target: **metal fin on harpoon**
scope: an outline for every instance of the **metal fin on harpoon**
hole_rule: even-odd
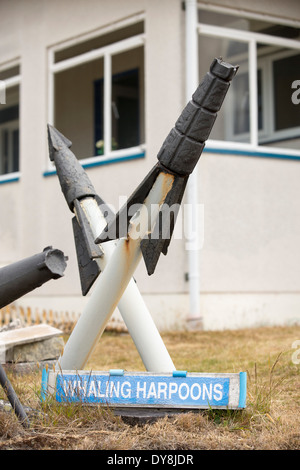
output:
[[[159,212],[157,220],[153,231],[141,241],[141,250],[148,274],[149,275],[153,274],[161,253],[165,255],[167,254],[168,249],[173,233],[176,220],[184,193],[188,178],[189,177],[183,177],[175,176],[172,188],[169,192]]]
[[[81,284],[82,294],[85,296],[101,272],[99,264],[94,260],[103,256],[103,251],[100,246],[99,246],[94,243],[94,238],[90,226],[79,201],[75,199],[74,204],[74,208],[76,215],[72,220],[73,230],[75,242],[78,266]]]
[[[96,238],[95,243],[101,243],[110,240],[127,237],[129,221],[134,214],[144,202],[156,179],[161,170],[160,164],[158,162],[151,170],[133,193],[129,198],[126,203],[109,223],[100,235]]]
[[[86,296],[90,289],[101,272],[100,268],[96,260],[90,258],[89,254],[89,250],[87,248],[86,239],[80,226],[78,222],[76,217],[73,217],[72,220],[73,231],[75,243],[77,258],[80,280],[81,284],[82,296]]]
[[[74,209],[74,201],[87,197],[96,197],[96,191],[87,174],[84,170],[80,162],[75,155],[70,149],[72,142],[52,126],[48,125],[48,142],[50,159],[54,162],[61,189],[68,205],[72,213]]]

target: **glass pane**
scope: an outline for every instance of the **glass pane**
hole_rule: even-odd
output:
[[[257,43],[257,89],[258,135],[259,145],[265,145],[288,148],[299,149],[300,143],[300,126],[299,107],[295,98],[300,96],[296,86],[292,88],[292,83],[298,83],[299,79],[300,51],[277,46]],[[205,74],[213,57],[222,57],[227,61],[234,64],[239,64],[240,68],[232,83],[209,139],[224,140],[246,143],[250,141],[249,77],[248,64],[248,45],[240,41],[211,37],[207,37],[203,34],[199,38],[200,77]],[[207,11],[200,9],[198,18],[200,23],[262,33],[266,35],[294,39],[299,38],[300,29],[288,26],[280,25],[264,21],[242,18]]]
[[[226,61],[234,65],[239,64],[239,71],[232,82],[209,138],[215,140],[222,140],[242,142],[250,142],[249,127],[249,95],[248,50],[248,44],[244,42],[220,38],[208,37],[201,35],[199,37],[199,72],[200,82],[209,69],[212,61],[216,57],[221,57]]]
[[[257,94],[258,94],[257,98],[258,104],[257,102],[258,108],[258,129],[259,131],[263,129],[263,125],[265,117],[264,118],[263,99],[263,77],[262,70],[258,68],[257,73]]]
[[[95,127],[95,148],[94,153],[97,157],[104,154],[104,114],[103,116],[104,108],[104,79],[99,79],[94,81],[94,105]]]
[[[19,171],[19,130],[17,129],[12,131],[12,171],[15,172]]]
[[[3,144],[2,151],[2,173],[5,174],[9,172],[8,164],[9,162],[9,134],[8,130],[4,129],[2,133],[2,140]]]
[[[20,74],[20,67],[17,65],[8,69],[6,69],[2,71],[0,71],[0,80],[4,80],[10,78],[11,78]]]
[[[263,121],[262,129],[259,133],[259,144],[268,146],[299,149],[300,141],[300,123],[299,106],[293,102],[293,92],[295,91],[292,87],[293,82],[299,80],[299,73],[300,55],[299,51],[291,50],[259,44],[258,47],[258,65],[261,69],[263,74],[261,83],[262,91]]]
[[[199,23],[207,24],[229,28],[262,33],[274,36],[293,39],[299,38],[300,29],[297,27],[282,25],[259,19],[247,18],[243,18],[240,14],[236,15],[225,14],[206,10],[199,8],[198,13],[198,19]],[[264,5],[262,1],[260,5]]]
[[[0,174],[6,174],[20,170],[19,169],[19,86],[11,87],[6,90],[6,104],[2,104],[0,107]]]
[[[249,118],[249,84],[248,73],[245,72],[237,75],[232,83],[232,87],[234,91],[232,98],[234,103],[233,108],[233,115],[234,127],[233,125],[234,137],[242,134],[249,133],[250,129]]]
[[[77,43],[77,44],[56,52],[55,55],[55,63],[59,62],[96,49],[100,48],[136,35],[144,33],[144,22],[140,22],[128,26],[124,28],[115,30],[97,37],[81,42]]]
[[[249,100],[249,77],[248,72],[241,72],[236,75],[231,85],[232,89],[232,97],[234,104],[234,136],[245,134],[250,132],[250,124],[249,119],[250,115]],[[258,129],[261,130],[263,126],[263,107],[262,84],[262,72],[259,68],[257,71],[257,82],[258,116]]]
[[[144,112],[144,59],[143,48],[139,47],[113,56],[112,61],[112,140],[111,144],[112,150],[128,148],[136,146],[144,142],[144,124],[143,120]]]
[[[101,86],[103,90],[103,85],[98,85],[103,79],[104,72],[103,65],[103,59],[102,58],[86,63],[55,74],[55,119],[54,124],[56,128],[72,141],[72,150],[79,159],[95,156],[96,150],[96,143],[104,135],[99,135],[99,117],[103,116],[103,99],[101,93]],[[98,93],[94,92],[98,86]]]
[[[292,95],[293,91],[292,86],[293,82],[300,79],[300,54],[294,54],[273,61],[274,98],[275,108],[275,131],[300,126],[300,121],[299,106],[295,105],[292,100]]]

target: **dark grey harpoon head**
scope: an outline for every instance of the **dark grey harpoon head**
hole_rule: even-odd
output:
[[[50,160],[54,162],[62,191],[69,208],[75,215],[72,220],[72,224],[75,243],[82,294],[86,295],[97,278],[100,273],[100,269],[98,264],[95,260],[103,255],[103,251],[99,245],[95,244],[92,231],[86,216],[80,204],[80,200],[89,197],[94,197],[107,222],[112,219],[114,215],[111,210],[99,196],[96,192],[87,174],[75,155],[70,149],[72,142],[68,139],[60,132],[52,126],[48,124],[48,136],[49,154]]]
[[[153,273],[161,253],[167,254],[168,248],[172,235],[178,212],[185,190],[188,179],[195,167],[201,155],[223,102],[232,80],[238,70],[238,66],[233,66],[220,59],[214,59],[207,73],[193,95],[191,100],[184,109],[165,140],[157,156],[158,162],[149,173],[105,229],[96,239],[96,243],[127,236],[130,217],[133,215],[129,208],[135,204],[143,204],[157,177],[161,172],[173,174],[174,178],[173,185],[166,197],[156,225],[153,232],[141,241],[141,248],[149,276]]]
[[[0,269],[0,309],[37,288],[52,279],[56,279],[61,278],[64,274],[65,269],[67,265],[67,260],[62,251],[47,246],[42,252],[11,264]]]
[[[77,158],[74,155],[70,149],[72,142],[52,126],[48,124],[48,138],[49,154],[50,160],[55,163],[57,173],[63,194],[71,211],[73,211],[75,200],[90,196],[96,196],[96,192],[92,184]]]

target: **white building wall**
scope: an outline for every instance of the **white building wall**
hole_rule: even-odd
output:
[[[59,43],[111,25],[131,16],[144,13],[146,41],[145,50],[145,106],[146,158],[99,166],[87,171],[99,195],[118,209],[121,198],[128,197],[155,162],[158,150],[185,104],[184,81],[184,16],[180,0],[87,1],[1,1],[0,26],[3,38],[0,43],[0,65],[15,58],[20,57],[22,75],[20,113],[21,137],[21,177],[18,182],[0,185],[1,205],[0,209],[1,231],[0,264],[4,265],[38,252],[48,245],[61,249],[69,258],[64,278],[50,282],[17,302],[34,307],[80,311],[88,299],[81,296],[71,222],[72,215],[67,206],[55,175],[44,177],[43,173],[48,167],[48,155],[46,125],[48,113],[47,90],[48,85],[47,64],[49,47]],[[203,153],[197,168],[199,179],[199,202],[204,206],[204,245],[199,252],[201,312],[205,329],[236,328],[269,324],[293,323],[299,320],[300,298],[300,250],[296,249],[300,233],[299,162]],[[161,257],[154,275],[148,278],[142,261],[136,273],[136,280],[160,330],[184,327],[188,312],[188,284],[184,277],[188,268],[184,240],[176,239],[171,242],[168,257]]]
[[[205,313],[205,324],[213,326],[229,324],[238,326],[256,324],[280,324],[284,322],[293,323],[299,320],[299,270],[300,252],[298,246],[300,231],[300,212],[298,179],[300,175],[299,162],[279,159],[204,154],[198,166],[201,192],[200,199],[204,204],[205,221],[204,230],[204,244],[201,253],[202,308]]]

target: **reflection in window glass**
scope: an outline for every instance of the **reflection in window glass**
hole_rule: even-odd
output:
[[[112,80],[112,147],[119,149],[134,147],[144,142],[144,125],[143,121],[144,109],[144,104],[143,69],[144,59],[143,48],[139,47],[132,50],[117,54],[112,57],[112,71],[113,75]]]
[[[293,55],[273,61],[273,70],[274,92],[275,114],[275,130],[280,130],[300,126],[300,119],[299,108],[292,102],[291,97],[292,91],[291,86],[294,81],[300,78],[300,54]]]
[[[248,43],[222,38],[207,37],[204,35],[199,35],[199,73],[200,81],[210,67],[213,57],[221,57],[228,62],[239,65],[239,70],[230,87],[225,100],[216,120],[209,138],[213,140],[232,140],[242,142],[250,142],[249,127],[249,90],[248,67]]]
[[[215,27],[227,27],[226,38],[200,34],[199,39],[199,46],[200,78],[205,74],[205,68],[210,66],[211,57],[220,57],[233,64],[239,64],[239,70],[232,83],[223,106],[211,134],[209,139],[250,143],[250,97],[254,90],[249,90],[249,74],[248,65],[249,59],[248,42],[227,38],[232,28],[232,35],[236,38],[236,30],[252,32],[253,39],[256,43],[257,58],[257,117],[258,144],[299,149],[300,141],[300,128],[299,107],[292,102],[292,83],[299,80],[299,74],[300,54],[298,49],[287,49],[286,39],[300,40],[300,28],[291,26],[275,24],[258,18],[242,18],[238,16],[209,11],[198,8],[198,22]],[[271,42],[261,43],[256,40],[255,33],[263,33],[266,39],[275,37],[282,38],[282,45],[275,45]]]
[[[249,126],[249,85],[248,74],[244,73],[236,76],[232,86],[234,90],[233,96],[234,102],[233,110],[234,118],[234,134],[236,135],[245,133],[249,132],[250,127]]]
[[[79,159],[90,157],[95,155],[94,129],[94,82],[103,78],[104,72],[103,59],[102,58],[59,72],[55,74],[55,117],[54,124],[56,128],[72,141],[72,150]]]
[[[231,85],[232,89],[232,93],[234,102],[233,110],[234,116],[234,135],[245,134],[250,132],[250,123],[249,118],[250,118],[249,95],[249,77],[248,73],[241,73],[237,74]],[[262,89],[262,71],[259,69],[257,72],[257,85],[258,117],[258,129],[261,130],[263,125],[263,109],[262,102],[263,104]]]
[[[258,144],[280,146],[287,145],[291,148],[299,148],[300,126],[299,109],[292,101],[292,82],[299,80],[299,71],[300,55],[298,51],[277,46],[272,46],[265,44],[257,43],[257,116]],[[225,100],[210,136],[210,140],[224,140],[245,143],[250,143],[250,103],[251,91],[249,87],[249,60],[247,43],[219,37],[207,37],[203,34],[199,36],[200,80],[211,63],[211,57],[221,57],[232,64],[239,64],[239,71],[232,82]]]
[[[112,57],[111,110],[111,151],[125,149],[137,146],[144,142],[144,125],[143,120],[144,112],[143,65],[144,61],[143,54],[143,48],[137,48],[123,53],[117,54]],[[104,97],[103,93],[104,81],[101,79],[95,81],[94,85],[95,105],[95,155],[104,155]]]
[[[199,8],[198,11],[198,19],[199,23],[207,24],[245,31],[257,32],[273,36],[285,38],[295,39],[299,38],[300,28],[298,27],[276,24],[263,19],[253,18],[242,18],[240,14],[236,15],[209,11]]]
[[[72,150],[79,159],[105,155],[105,125],[104,98],[105,83],[104,79],[105,71],[105,60],[101,58],[55,73],[55,127],[72,141]],[[137,47],[128,51],[112,55],[111,96],[111,150],[127,149],[138,145],[144,142],[144,125],[143,121],[144,109],[144,75],[143,66],[144,62],[143,47]]]
[[[19,87],[17,86],[6,89],[6,103],[0,105],[0,174],[3,175],[19,171]]]
[[[140,143],[139,134],[139,73],[138,69],[121,73],[114,76],[112,81],[113,85],[112,90],[112,145],[117,149],[128,148],[136,146]]]

